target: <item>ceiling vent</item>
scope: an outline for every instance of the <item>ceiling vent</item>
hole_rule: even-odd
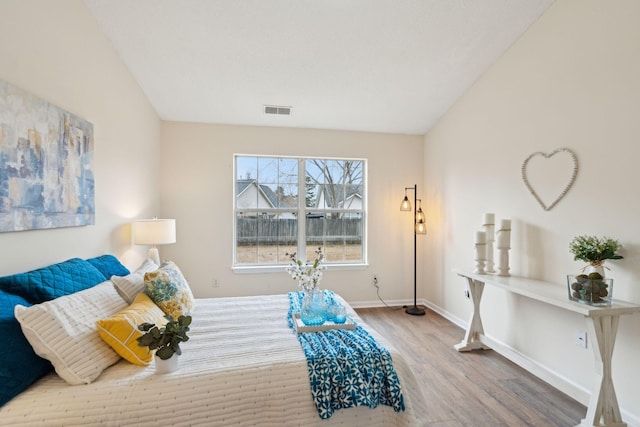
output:
[[[280,106],[268,105],[264,105],[264,113],[266,114],[281,115],[291,115],[292,106]]]

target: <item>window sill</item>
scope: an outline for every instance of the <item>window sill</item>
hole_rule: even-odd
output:
[[[287,265],[276,265],[272,266],[233,266],[232,271],[237,274],[252,274],[275,273],[284,273]],[[365,270],[370,266],[366,263],[350,264],[326,264],[326,271],[336,271],[347,270],[351,271],[358,270]]]

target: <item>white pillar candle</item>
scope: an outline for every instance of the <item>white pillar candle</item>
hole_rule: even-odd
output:
[[[486,259],[486,243],[476,243],[475,246],[475,260],[478,261],[485,261]]]
[[[478,244],[485,244],[486,242],[486,232],[484,231],[476,231],[475,238],[475,243]]]
[[[495,225],[495,214],[493,213],[485,213],[483,217],[483,225],[487,226],[488,225]]]
[[[496,248],[510,248],[511,223],[511,220],[505,219],[500,220],[500,226],[497,232]]]
[[[486,239],[487,243],[491,243],[491,242],[495,241],[495,235],[494,231],[495,227],[494,225],[485,225],[484,227],[486,235]]]
[[[485,213],[483,217],[483,227],[485,231],[486,235],[486,273],[494,273],[494,256],[493,252],[494,248],[493,243],[495,240],[495,213]]]

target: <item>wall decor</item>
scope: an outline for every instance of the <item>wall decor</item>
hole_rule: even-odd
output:
[[[19,88],[0,80],[0,232],[90,225],[95,223],[94,178],[92,163],[94,148],[93,125],[87,121],[57,107]]]
[[[559,148],[550,153],[536,152],[527,157],[523,163],[521,168],[522,178],[527,188],[544,210],[549,211],[564,197],[573,185],[576,179],[578,171],[578,162],[577,157],[573,151],[567,148]],[[549,159],[558,154],[562,155],[565,154],[570,156],[572,163],[572,169],[570,178],[560,193],[553,202],[548,205],[544,203],[541,197],[531,184],[527,169],[529,162],[534,158],[541,155],[543,159]]]

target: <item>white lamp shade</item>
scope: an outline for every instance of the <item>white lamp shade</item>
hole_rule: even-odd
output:
[[[146,245],[158,245],[176,243],[176,232],[175,219],[149,219],[147,220],[139,220],[133,223],[133,239],[135,244]]]

